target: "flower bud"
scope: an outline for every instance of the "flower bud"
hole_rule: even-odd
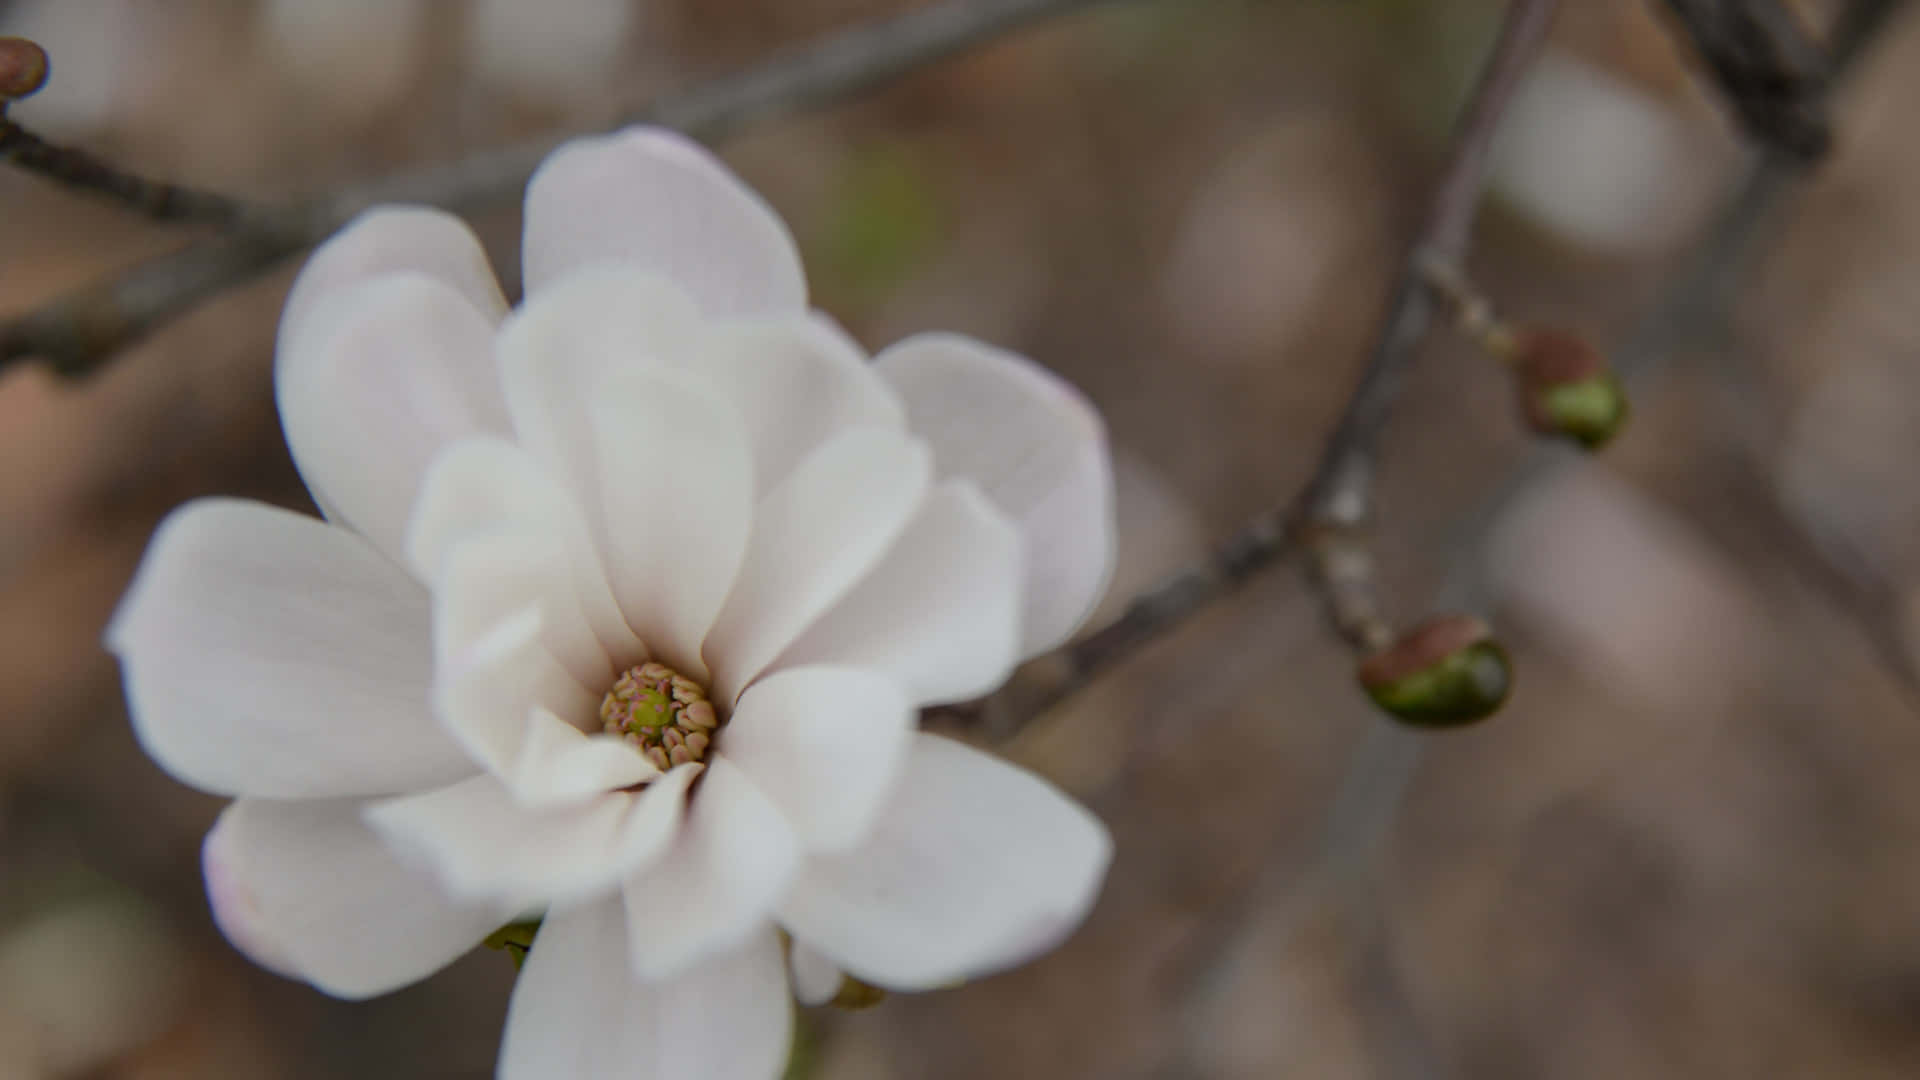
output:
[[[1399,637],[1393,644],[1363,660],[1358,669],[1358,681],[1377,705],[1404,724],[1425,727],[1455,727],[1475,723],[1498,710],[1511,691],[1511,665],[1506,653],[1482,620],[1457,614],[1435,617]]]
[[[0,37],[0,102],[25,97],[34,93],[45,85],[49,72],[48,56],[39,45],[27,39],[14,37]]]
[[[1523,415],[1536,433],[1568,437],[1590,451],[1602,447],[1624,426],[1630,409],[1624,388],[1611,371],[1604,357],[1588,341],[1564,331],[1533,327],[1516,331],[1506,354],[1514,367]]]

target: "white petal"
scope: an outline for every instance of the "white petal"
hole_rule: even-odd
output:
[[[595,719],[600,698],[580,686],[538,643],[540,623],[536,612],[523,612],[468,638],[471,643],[442,662],[434,701],[445,727],[470,754],[504,782],[523,805],[543,807],[576,804],[608,791],[650,779],[659,771],[624,740],[585,731]]]
[[[1093,901],[1111,854],[1106,828],[1085,810],[1031,774],[950,740],[920,733],[873,839],[857,851],[810,860],[779,909],[779,922],[855,976],[897,990],[922,990],[1014,966],[1058,943],[1079,924]]]
[[[434,721],[429,701],[432,660],[426,593],[359,537],[306,516],[239,500],[204,498],[177,510],[161,525],[106,635],[109,648],[119,656],[135,730],[147,752],[178,779],[208,791],[283,798],[384,794],[452,781],[473,771],[471,764]]]
[[[654,867],[631,880],[623,891],[631,936],[629,950],[634,972],[646,980],[669,978],[743,941],[762,926],[798,867],[799,855],[794,833],[775,805],[723,756],[715,755],[693,799],[687,821],[668,853]]]
[[[611,663],[580,609],[572,587],[572,575],[560,533],[523,528],[471,534],[447,551],[435,587],[435,603],[442,625],[487,626],[527,609],[539,611],[541,622],[540,644],[590,695],[593,689],[611,684]],[[442,658],[462,642],[442,640],[439,644]]]
[[[500,1080],[675,1080],[696,1077],[718,1080],[772,1080],[779,1075],[790,1048],[792,1016],[782,972],[778,937],[766,929],[669,981],[638,981],[625,963],[627,929],[620,905],[611,900],[580,909],[550,913],[539,931],[513,992],[499,1064]]]
[[[863,352],[844,332],[822,317],[810,316],[732,324],[716,329],[693,364],[711,378],[739,411],[751,438],[756,488],[763,494],[775,488],[805,456],[836,434],[850,427],[871,426],[905,430],[905,410],[895,394],[871,367]]]
[[[304,480],[319,501],[398,560],[407,523],[422,475],[437,452],[456,438],[506,430],[507,418],[492,360],[492,326],[452,286],[416,272],[371,278],[319,300],[286,337],[278,361],[276,395],[288,442]]]
[[[615,134],[574,140],[550,155],[531,180],[527,193],[523,255],[525,288],[532,297],[580,267],[612,261],[635,264],[666,277],[693,296],[705,314],[715,318],[804,312],[807,289],[796,245],[779,216],[706,149],[679,134],[661,129],[633,128]]]
[[[415,206],[381,206],[363,212],[313,253],[296,279],[283,308],[279,332],[279,346],[283,351],[290,337],[314,306],[331,294],[356,286],[368,279],[397,272],[417,272],[433,277],[456,291],[491,326],[503,318],[508,309],[482,245],[463,221],[441,209]]]
[[[875,815],[893,786],[918,714],[894,682],[881,674],[850,668],[808,667],[782,670],[755,683],[742,696],[732,718],[717,738],[719,747],[785,815],[808,851],[845,851],[861,843],[871,831]]]
[[[1026,580],[1022,652],[1029,657],[1066,641],[1093,610],[1111,577],[1115,546],[1113,483],[1103,424],[1094,408],[1070,385],[1028,360],[957,335],[918,335],[887,349],[875,361],[877,369],[906,400],[911,430],[933,444],[938,476],[970,478],[1021,530],[1025,552]]]
[[[925,705],[967,700],[985,694],[1005,680],[1019,658],[1022,570],[1020,536],[1011,523],[966,481],[950,481],[939,486],[879,565],[771,665],[774,671],[797,665],[828,664],[884,671],[904,688],[915,704]]]
[[[408,534],[408,560],[422,580],[438,586],[447,554],[468,536],[502,530],[535,531],[551,535],[563,553],[577,616],[583,620],[613,666],[621,667],[646,659],[645,650],[620,615],[580,510],[560,483],[520,448],[502,440],[481,438],[456,443],[437,458],[423,482]],[[552,619],[569,617],[559,597],[542,606],[542,618],[550,623],[542,637],[555,637]]]
[[[608,377],[585,413],[597,455],[603,528],[601,545],[615,596],[627,622],[655,656],[698,681],[706,675],[699,650],[733,584],[745,553],[753,514],[753,467],[740,415],[704,384],[670,371],[629,371]]]
[[[347,800],[284,803],[245,799],[228,806],[206,839],[202,859],[216,924],[234,945],[270,969],[303,979],[335,997],[360,998],[378,995],[427,977],[469,950],[510,915],[489,906],[463,905],[447,900],[427,875],[402,864],[361,821],[362,802]]]
[[[826,1004],[838,994],[844,978],[843,974],[831,960],[803,942],[795,940],[790,945],[789,960],[790,977],[794,996],[802,1005],[815,1006]]]
[[[367,810],[367,822],[404,856],[433,872],[451,895],[519,911],[573,903],[609,892],[622,879],[647,867],[665,852],[681,821],[687,788],[704,766],[689,764],[675,767],[638,792],[615,790],[573,807],[524,808],[496,777],[484,775],[435,791],[373,803]]]
[[[581,508],[598,552],[607,553],[609,540],[603,501],[602,463],[590,417],[594,403],[607,396],[623,377],[678,368],[702,338],[700,319],[690,300],[664,279],[626,267],[610,266],[586,271],[529,300],[504,326],[496,343],[502,379],[517,441],[552,475],[560,479]]]
[[[811,623],[852,588],[877,563],[912,518],[928,489],[932,464],[924,446],[897,432],[876,427],[846,430],[813,453],[756,508],[746,556],[731,594],[706,642],[705,659],[714,676],[715,700],[730,702]]]

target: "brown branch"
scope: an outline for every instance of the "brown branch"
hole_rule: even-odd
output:
[[[1373,462],[1401,383],[1433,316],[1434,305],[1421,268],[1430,261],[1461,262],[1487,170],[1489,150],[1498,120],[1552,20],[1558,0],[1515,0],[1461,121],[1424,222],[1404,260],[1372,359],[1305,490],[1288,504],[1263,512],[1196,566],[1178,572],[1134,600],[1118,619],[1087,637],[1027,666],[1006,688],[980,703],[930,710],[932,716],[982,726],[989,732],[1010,732],[1084,686],[1142,646],[1166,634],[1203,607],[1284,558],[1303,551],[1330,618],[1343,637],[1363,652],[1381,647],[1389,635],[1374,595],[1371,556],[1360,535],[1370,513]]]
[[[1307,543],[1330,616],[1349,642],[1361,650],[1377,649],[1386,635],[1360,534],[1371,514],[1373,476],[1379,441],[1437,307],[1422,268],[1429,265],[1456,266],[1463,261],[1488,168],[1493,136],[1504,109],[1543,42],[1558,7],[1557,0],[1514,0],[1472,97],[1456,128],[1452,149],[1419,232],[1404,259],[1372,358],[1308,485],[1290,529]]]
[[[1789,156],[1810,161],[1824,155],[1832,140],[1824,100],[1829,61],[1797,16],[1780,0],[1663,0],[1678,29],[1713,78],[1736,117],[1752,138]]]
[[[1252,917],[1287,889],[1304,896],[1303,905],[1330,905],[1344,912],[1360,939],[1351,946],[1361,956],[1375,956],[1381,948],[1377,882],[1367,874],[1388,838],[1401,801],[1425,756],[1429,741],[1395,727],[1378,725],[1366,735],[1347,766],[1320,830],[1312,876],[1271,858],[1246,878],[1245,887],[1181,949],[1170,979],[1188,1017],[1158,1075],[1182,1076],[1196,1040],[1194,1016],[1208,989],[1219,986]],[[1674,273],[1663,298],[1622,349],[1615,367],[1622,378],[1638,383],[1725,327],[1730,304],[1786,199],[1805,170],[1803,161],[1777,150],[1755,162],[1684,266]],[[1483,551],[1485,537],[1515,499],[1568,465],[1566,452],[1542,447],[1532,452],[1451,530],[1443,545],[1455,553]],[[1904,0],[1856,0],[1843,10],[1829,37],[1834,82],[1849,76]],[[1872,607],[1856,576],[1807,542],[1791,548],[1789,556],[1822,592],[1850,613]],[[1860,616],[1868,642],[1907,688],[1920,684],[1920,677],[1883,607]],[[1481,602],[1486,583],[1458,558],[1454,572],[1438,600],[1444,604]],[[1392,1041],[1403,1048],[1421,1046],[1417,1031],[1403,1027]],[[1404,992],[1391,977],[1375,992],[1391,998]],[[1288,829],[1270,847],[1282,851]]]
[[[1397,340],[1389,332],[1363,382],[1377,407],[1351,406],[1335,440],[1347,438],[1346,449],[1331,444],[1308,491],[1287,506],[1262,513],[1198,564],[1177,572],[1136,598],[1118,619],[1080,641],[1027,665],[1007,687],[984,701],[930,711],[935,718],[980,725],[991,734],[1013,732],[1263,570],[1297,553],[1312,532],[1295,525],[1309,512],[1307,500],[1319,489],[1331,510],[1342,510],[1341,493],[1354,493],[1361,520],[1370,499],[1372,448],[1385,419],[1378,400],[1388,395],[1398,376],[1380,374],[1382,354],[1402,364],[1410,361],[1410,348],[1386,349]],[[1724,321],[1726,308],[1760,237],[1803,168],[1800,160],[1777,152],[1765,156],[1749,172],[1658,305],[1619,351],[1614,370],[1632,382]],[[1865,47],[1872,42],[1906,0],[1858,0],[1843,11],[1829,36],[1835,82],[1852,71]],[[1455,549],[1477,549],[1477,539],[1513,497],[1566,460],[1559,449],[1541,449],[1534,452],[1452,530]],[[1432,265],[1457,266],[1461,260],[1438,245],[1416,246],[1402,276],[1423,275]],[[1347,587],[1327,599],[1337,621],[1352,622],[1370,599],[1364,588]],[[1435,198],[1434,219],[1446,205],[1453,243],[1463,243],[1470,221],[1461,215],[1458,188]],[[1402,283],[1390,323],[1407,318],[1407,286]],[[1424,311],[1422,325],[1432,317],[1431,300],[1416,293],[1413,304]],[[1335,529],[1340,545],[1352,533]],[[1445,262],[1421,262],[1438,254]]]
[[[82,193],[98,196],[159,222],[231,225],[248,216],[250,204],[215,192],[145,178],[116,167],[85,151],[53,144],[6,118],[4,104],[0,104],[0,160]]]
[[[516,200],[535,167],[563,138],[548,137],[397,175],[277,208],[249,210],[227,234],[158,258],[69,295],[0,326],[0,369],[32,356],[46,360],[65,375],[84,375],[143,334],[216,294],[258,276],[284,258],[322,240],[370,205],[395,202],[427,203],[467,212]],[[858,25],[778,56],[761,65],[670,96],[619,119],[618,124],[653,122],[712,141],[757,122],[847,96],[1046,18],[1065,15],[1109,0],[947,0],[903,15]]]

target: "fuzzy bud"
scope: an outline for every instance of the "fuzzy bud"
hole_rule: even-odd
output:
[[[0,102],[26,97],[41,89],[49,77],[49,63],[47,55],[41,46],[27,39],[14,37],[0,37]]]
[[[1532,327],[1513,333],[1506,355],[1514,369],[1522,412],[1531,428],[1539,433],[1569,438],[1588,450],[1597,450],[1613,438],[1624,426],[1630,411],[1626,392],[1599,351],[1581,337],[1556,329]]]
[[[1402,723],[1424,727],[1453,727],[1471,724],[1497,712],[1508,696],[1513,678],[1508,656],[1482,620],[1462,615],[1445,615],[1434,618],[1405,633],[1386,648],[1367,657],[1358,667],[1358,680],[1376,704]]]

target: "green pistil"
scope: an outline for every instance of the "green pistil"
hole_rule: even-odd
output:
[[[703,687],[662,663],[650,661],[623,671],[599,706],[603,731],[626,738],[651,762],[663,771],[676,765],[703,760],[720,720]]]

